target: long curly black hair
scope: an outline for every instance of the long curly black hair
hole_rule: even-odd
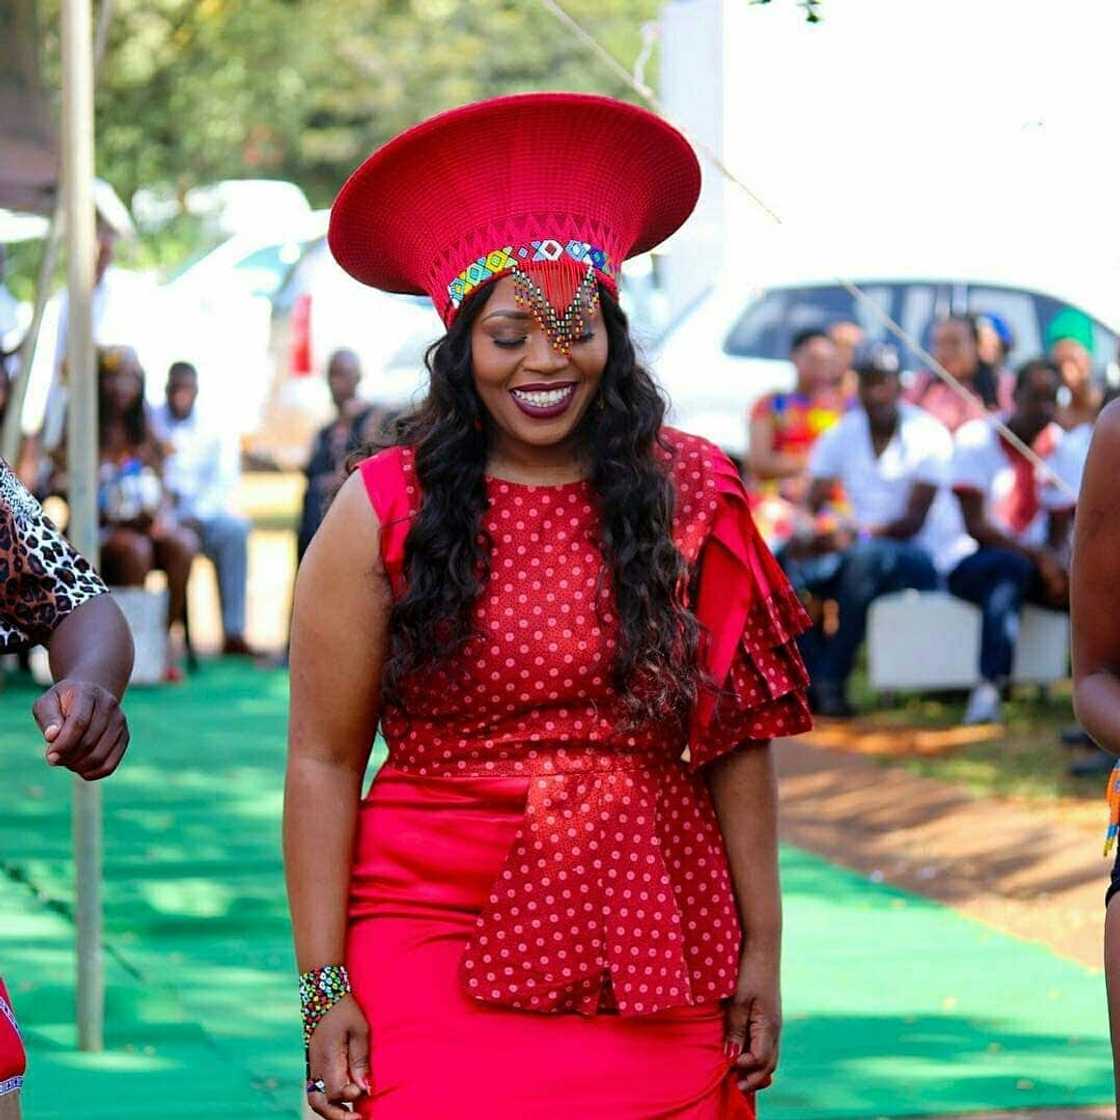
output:
[[[575,439],[600,511],[602,567],[600,587],[608,580],[618,618],[618,639],[611,681],[623,700],[629,723],[681,715],[694,700],[702,678],[697,663],[700,626],[687,606],[688,568],[672,537],[675,500],[668,450],[660,434],[667,406],[657,386],[636,356],[625,314],[608,290],[602,289],[601,310],[609,346],[598,395],[581,420]],[[488,504],[486,476],[492,421],[475,388],[471,359],[471,328],[493,289],[483,289],[465,302],[448,333],[426,352],[431,389],[419,408],[398,420],[386,442],[411,446],[424,499],[405,545],[406,591],[391,611],[389,649],[382,677],[382,702],[400,705],[402,681],[409,675],[452,659],[475,636],[474,609],[489,579],[491,542],[483,526]]]

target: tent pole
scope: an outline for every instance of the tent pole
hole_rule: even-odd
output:
[[[69,322],[68,364],[70,372],[68,430],[68,470],[71,516],[69,536],[77,549],[96,564],[98,548],[96,485],[98,455],[96,362],[92,332],[92,300],[95,260],[95,216],[92,189],[94,171],[93,42],[91,0],[62,0],[63,194],[66,216]],[[104,985],[101,937],[101,806],[99,785],[75,777],[73,792],[73,834],[77,896],[77,1019],[79,1048],[94,1052],[103,1049]]]

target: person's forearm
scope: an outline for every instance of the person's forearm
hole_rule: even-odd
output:
[[[56,628],[48,644],[51,670],[56,682],[65,679],[80,680],[99,685],[120,699],[127,688],[133,665],[134,650],[132,637],[125,619],[109,594],[102,594],[78,606]]]
[[[911,540],[921,529],[925,520],[924,515],[921,519],[908,515],[902,517],[878,527],[874,535],[895,540]]]
[[[707,777],[721,831],[724,839],[744,932],[745,945],[755,954],[772,954],[776,962],[780,955],[782,915],[777,849],[777,785],[769,743],[748,745],[718,760],[709,767]]]
[[[985,519],[978,523],[967,527],[968,532],[978,544],[984,547],[1009,551],[1025,556],[1029,559],[1036,559],[1038,550],[1024,545],[1014,538],[1004,533]]]
[[[749,457],[749,465],[752,476],[761,481],[778,481],[801,475],[805,470],[804,458],[776,451]]]
[[[1120,678],[1114,672],[1104,669],[1076,678],[1073,700],[1075,714],[1081,726],[1101,748],[1120,756]]]
[[[299,972],[344,961],[348,894],[362,778],[362,773],[344,765],[314,758],[294,758],[289,761],[285,790],[284,831],[285,870]]]

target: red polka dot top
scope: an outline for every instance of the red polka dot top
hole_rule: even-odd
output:
[[[703,439],[665,428],[666,455],[675,485],[674,541],[693,572],[687,604],[701,622],[703,666],[712,683],[690,713],[637,726],[629,725],[609,673],[619,632],[600,545],[600,522],[590,482],[537,487],[488,478],[487,530],[492,542],[490,579],[476,607],[476,637],[453,659],[401,682],[401,706],[387,707],[381,721],[392,767],[422,776],[526,778],[526,815],[462,960],[462,983],[476,999],[536,1011],[647,1013],[708,1002],[734,993],[741,933],[722,837],[701,769],[725,752],[808,730],[807,677],[794,641],[809,619],[751,522],[743,486],[727,456]],[[423,497],[410,448],[391,448],[364,462],[360,468],[381,527],[381,553],[395,597],[405,590],[404,544]]]

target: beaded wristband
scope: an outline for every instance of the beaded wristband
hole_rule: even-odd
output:
[[[299,978],[299,992],[303,1024],[304,1047],[309,1046],[312,1035],[324,1016],[338,1001],[351,992],[350,980],[345,965],[328,965],[302,973]]]

